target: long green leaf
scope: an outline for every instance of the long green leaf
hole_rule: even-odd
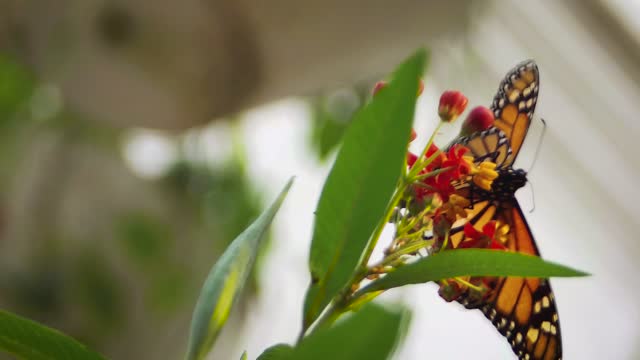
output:
[[[413,263],[403,266],[379,279],[371,283],[360,291],[362,293],[388,289],[410,284],[417,284],[460,276],[510,276],[547,278],[552,277],[574,277],[590,275],[584,272],[551,262],[546,261],[536,256],[498,250],[478,249],[458,249],[443,252],[423,258]]]
[[[70,359],[68,360],[81,359],[93,360],[106,359],[99,354],[89,349],[74,339],[53,329],[44,326],[32,321],[2,310],[0,310],[0,350],[11,354],[20,359],[41,360]]]
[[[275,360],[284,359],[293,354],[294,348],[287,344],[277,344],[270,347],[265,350],[256,360]]]
[[[409,318],[409,311],[390,311],[378,305],[370,303],[357,312],[330,328],[320,330],[307,337],[296,347],[292,353],[278,359],[297,360],[349,360],[356,359],[379,360],[389,359],[406,330]]]
[[[326,181],[317,207],[313,237],[310,253],[309,266],[312,280],[305,299],[304,326],[308,327],[331,300],[347,283],[355,270],[365,248],[392,195],[400,175],[406,152],[414,111],[419,79],[425,66],[426,56],[425,51],[419,51],[397,69],[390,84],[379,92],[376,97],[356,114],[344,137],[344,141]]]
[[[202,359],[209,352],[219,332],[226,321],[232,307],[240,293],[254,264],[262,239],[284,199],[293,182],[293,177],[286,185],[274,203],[266,210],[242,233],[231,243],[211,270],[202,288],[201,293],[193,313],[187,356],[187,360]]]

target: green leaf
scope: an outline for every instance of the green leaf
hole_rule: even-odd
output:
[[[89,349],[74,339],[55,330],[8,312],[0,310],[0,350],[4,351],[20,359],[39,360],[70,359],[105,359],[99,354]]]
[[[256,360],[274,360],[285,359],[293,353],[294,348],[287,344],[277,344],[270,347],[265,350]]]
[[[305,329],[315,320],[322,310],[342,288],[346,286],[358,264],[374,230],[384,213],[399,179],[406,154],[414,112],[419,79],[425,66],[426,52],[419,51],[398,68],[388,86],[381,90],[372,101],[363,107],[355,116],[344,137],[344,141],[326,181],[317,207],[313,238],[310,253],[309,266],[311,274],[311,283],[306,295],[304,309],[304,323]]]
[[[379,360],[389,359],[399,341],[404,333],[408,324],[409,316],[408,311],[389,311],[380,306],[370,303],[349,317],[337,323],[333,327],[319,330],[303,339],[291,354],[276,359],[315,360],[349,360],[356,359]]]
[[[29,72],[27,68],[18,63],[13,59],[4,54],[0,54],[0,127],[5,126],[10,119],[18,110],[21,106],[25,106],[35,87],[35,83],[33,75]],[[15,120],[16,121],[23,121],[23,119]]]
[[[346,121],[340,121],[336,119],[324,109],[315,109],[315,118],[313,124],[313,144],[317,151],[320,160],[324,160],[329,154],[339,143],[349,124],[348,120]],[[316,107],[322,107],[322,105],[316,105]]]
[[[247,353],[245,350],[241,356],[240,360],[247,360]]]
[[[551,277],[574,277],[590,275],[584,272],[551,262],[546,261],[539,257],[520,253],[483,249],[458,249],[443,252],[423,258],[413,263],[403,266],[366,286],[361,293],[388,289],[410,284],[417,284],[460,276],[509,276],[546,278]]]
[[[188,360],[204,358],[211,348],[219,332],[223,326],[248,277],[255,262],[263,237],[277,212],[293,182],[293,177],[286,185],[274,203],[257,218],[252,224],[231,243],[211,270],[202,288],[201,293],[193,313],[187,356]]]

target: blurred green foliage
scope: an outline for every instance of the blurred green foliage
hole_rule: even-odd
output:
[[[35,85],[35,81],[34,77],[27,69],[16,62],[10,57],[0,53],[0,129],[5,130],[14,123],[17,119],[14,115],[23,107],[28,104],[28,100],[34,89]]]
[[[241,149],[243,139],[236,139],[234,154],[221,165],[208,164],[181,155],[160,179],[137,178],[129,169],[122,154],[128,129],[111,128],[102,123],[85,117],[66,105],[56,85],[39,82],[29,69],[5,54],[0,54],[0,253],[0,306],[64,331],[106,353],[130,354],[129,358],[138,358],[137,338],[126,339],[128,344],[115,340],[137,326],[132,319],[148,321],[156,324],[151,331],[165,337],[170,333],[165,329],[186,326],[201,283],[210,266],[228,245],[262,210],[262,200],[253,189],[247,175]],[[71,180],[90,171],[87,166],[103,169],[111,180],[127,179],[121,184],[99,188],[88,184],[81,189],[71,188]],[[145,201],[137,205],[118,194],[130,184],[147,190],[139,197]],[[64,218],[74,218],[74,212],[82,212],[80,218],[96,218],[86,225],[59,221]],[[28,219],[16,218],[15,209],[23,209],[25,199],[44,206],[33,206],[34,211],[18,214]],[[90,202],[94,197],[91,192],[115,195],[108,203]],[[184,140],[181,134],[165,134],[177,146]],[[257,289],[256,277],[252,276],[249,291]],[[69,194],[87,198],[69,200]],[[24,184],[28,184],[35,190],[26,192]],[[140,341],[150,334],[139,334]],[[176,355],[182,348],[173,346]],[[149,345],[141,342],[138,347],[143,348]]]
[[[312,127],[310,137],[311,143],[320,160],[325,160],[330,153],[337,147],[356,110],[359,109],[370,95],[370,87],[367,83],[366,85],[360,85],[350,89],[343,89],[336,91],[310,99]]]
[[[88,248],[82,250],[79,256],[74,259],[74,265],[71,272],[70,286],[74,297],[83,305],[83,313],[87,318],[87,323],[92,325],[85,329],[92,335],[91,344],[99,341],[100,336],[108,335],[109,333],[122,327],[126,312],[125,308],[126,302],[124,290],[111,266],[96,249]]]
[[[153,216],[142,211],[133,211],[127,214],[124,214],[116,224],[116,235],[121,242],[125,252],[136,265],[142,269],[151,268],[156,260],[166,257],[169,249],[169,245],[172,240],[169,231],[169,226]]]

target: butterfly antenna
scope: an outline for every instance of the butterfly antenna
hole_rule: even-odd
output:
[[[526,172],[530,173],[534,167],[538,158],[540,150],[541,150],[542,144],[547,127],[546,121],[542,118],[540,119],[543,125],[543,129],[535,152],[533,161],[528,171]]]

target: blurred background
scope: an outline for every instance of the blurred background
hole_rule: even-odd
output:
[[[237,359],[245,348],[252,359],[274,342],[293,342],[300,326],[302,301],[308,278],[306,265],[315,205],[339,141],[353,111],[369,98],[370,88],[419,46],[431,50],[425,93],[418,100],[416,148],[424,144],[436,124],[438,94],[447,89],[460,89],[470,98],[470,106],[489,105],[500,80],[509,69],[523,59],[535,58],[541,72],[541,91],[536,113],[548,123],[528,185],[517,194],[530,223],[544,257],[591,272],[592,278],[552,280],[561,319],[565,359],[640,359],[640,244],[636,229],[640,224],[640,158],[637,143],[640,132],[640,2],[631,0],[543,1],[362,1],[270,1],[64,0],[0,1],[0,306],[67,332],[114,359],[176,359],[185,351],[192,308],[207,271],[228,243],[270,202],[292,174],[298,177],[276,221],[249,290],[218,342],[211,359]],[[435,286],[427,284],[389,292],[381,300],[406,304],[414,310],[409,333],[396,354],[396,359],[513,359],[509,346],[481,314],[440,300]],[[517,166],[530,170],[542,132],[541,122],[535,121]],[[435,142],[445,145],[458,130],[455,124],[444,129]]]

